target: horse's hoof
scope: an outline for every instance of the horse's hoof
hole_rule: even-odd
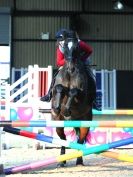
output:
[[[57,165],[58,169],[60,167],[66,167],[67,166],[66,163],[60,162],[62,163],[58,163]]]
[[[85,166],[84,163],[76,163],[76,166]]]
[[[70,116],[71,118],[71,111],[66,109],[64,112],[64,116],[67,120]]]
[[[84,166],[83,160],[80,158],[78,160],[77,158],[76,165],[77,166]]]

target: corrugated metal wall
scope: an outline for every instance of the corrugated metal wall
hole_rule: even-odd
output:
[[[115,12],[115,10],[113,8],[113,0],[15,0],[17,1],[11,0],[0,0],[0,7],[7,6],[14,7],[14,1],[17,10],[53,10],[70,11],[82,11],[82,3],[83,1],[84,11],[91,12]],[[127,6],[125,6],[123,10],[124,11],[131,11],[132,13],[132,8]]]
[[[92,61],[97,64],[97,69],[113,69],[132,70],[133,68],[133,59],[132,61],[133,54],[132,50],[133,46],[133,42],[130,40],[133,40],[133,23],[131,23],[133,20],[133,15],[129,14],[130,15],[117,14],[113,15],[107,14],[108,15],[98,14],[91,14],[87,15],[82,15],[80,16],[81,28],[79,28],[79,33],[80,37],[84,39],[88,39],[88,43],[90,41],[95,41],[99,40],[99,42],[95,42],[91,42],[94,49],[94,53],[92,57]],[[100,42],[100,40],[103,41],[105,40],[105,42]]]
[[[63,28],[69,28],[73,16],[69,16],[69,12],[67,15],[62,15],[58,13],[57,15],[49,14],[43,15],[43,12],[48,11],[64,11],[83,12],[80,14],[76,17],[77,32],[79,33],[80,38],[85,40],[93,46],[94,52],[92,56],[92,62],[97,64],[97,69],[114,69],[133,70],[133,60],[132,62],[133,54],[132,50],[133,46],[133,22],[133,9],[126,6],[122,12],[118,13],[113,9],[113,1],[111,0],[49,0],[15,0],[17,1],[9,0],[0,0],[0,6],[5,6],[16,7],[17,12],[21,11],[20,15],[13,13],[13,53],[14,67],[26,67],[30,64],[38,64],[45,67],[50,64],[55,65],[55,43],[54,39],[55,33],[58,29]],[[48,31],[50,34],[50,40],[46,41],[41,40],[41,32],[47,33]],[[36,11],[42,11],[41,15],[36,15]],[[126,14],[122,14],[123,12],[127,12]],[[13,4],[14,1],[17,4]],[[31,14],[32,10],[34,13]],[[24,12],[28,12],[28,14]]]
[[[46,42],[48,41],[43,42],[39,41],[40,42],[14,42],[13,46],[14,54],[14,66],[18,68],[19,67],[27,67],[28,65],[32,65],[37,64],[41,67],[47,67],[45,66],[51,65],[55,66],[55,42]]]
[[[59,30],[61,28],[69,28],[69,18],[67,17],[49,17],[45,16],[41,17],[36,16],[38,17],[32,16],[34,17],[15,17],[14,20],[13,32],[14,44],[13,48],[14,52],[14,66],[17,67],[26,67],[30,64],[37,64],[40,66],[46,67],[47,65],[51,65],[55,66],[55,56],[56,42],[55,40],[53,41],[41,40],[41,32],[45,33],[49,32],[50,36],[49,40],[51,40],[55,39],[55,32]]]
[[[128,42],[123,43],[115,42],[116,43],[108,42],[100,42],[96,43],[94,42],[90,42],[91,46],[92,46],[94,51],[91,58],[92,62],[92,64],[96,64],[97,65],[96,69],[106,69],[113,70],[111,69],[124,70],[133,70],[133,49],[133,43]]]
[[[16,5],[17,9],[22,10],[36,10],[34,9],[39,10],[59,10],[64,11],[62,10],[67,11],[79,11],[81,10],[81,6],[82,0],[17,0],[16,3]]]
[[[55,39],[55,32],[61,28],[69,28],[69,17],[58,17],[50,16],[52,17],[42,16],[29,16],[27,17],[14,17],[13,36],[14,39],[41,39],[41,32],[45,33],[49,32],[50,34],[50,39]]]
[[[114,8],[114,4],[115,0],[85,0],[84,3],[84,10],[90,12],[116,12],[116,10]],[[124,5],[124,10],[123,8],[122,12],[127,12],[131,11],[132,13],[133,9],[131,7],[127,6]]]
[[[80,36],[83,38],[96,39],[106,39],[115,40],[119,39],[120,40],[132,40],[133,38],[133,22],[132,24],[133,19],[133,15],[127,15],[117,14],[113,15],[107,14],[109,15],[95,14],[89,15],[80,15],[80,24],[81,28],[78,30],[82,32],[80,32]]]
[[[90,0],[92,1],[89,0],[87,1],[85,1],[85,3],[84,7],[86,11],[93,11],[97,12],[102,11],[112,11],[112,7],[113,5],[112,0]]]

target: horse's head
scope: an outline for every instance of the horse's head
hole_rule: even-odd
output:
[[[70,71],[70,73],[74,72],[75,68],[75,63],[76,65],[79,55],[79,45],[78,40],[73,34],[69,37],[70,36],[66,37],[66,38],[64,42],[64,54],[66,63],[66,67],[69,73]]]

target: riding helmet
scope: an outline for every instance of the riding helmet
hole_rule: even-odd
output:
[[[71,30],[69,32],[68,30],[66,37],[67,35],[67,38],[77,39],[76,32]]]
[[[55,36],[57,40],[58,40],[61,41],[59,40],[64,40],[67,35],[68,32],[69,34],[69,30],[65,29],[62,29],[58,31]]]

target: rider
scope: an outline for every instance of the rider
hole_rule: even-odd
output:
[[[58,43],[57,52],[56,50],[57,55],[56,62],[58,67],[63,66],[65,63],[64,55],[64,51],[62,50],[64,50],[63,46],[64,48],[64,41],[65,35],[68,37],[72,37],[70,36],[74,34],[72,32],[74,31],[71,31],[63,29],[59,31],[56,33],[57,45]],[[80,59],[84,62],[85,62],[86,65],[90,63],[89,57],[90,57],[93,51],[92,47],[84,42],[78,39],[79,48],[80,52]],[[75,37],[78,38],[76,35],[76,34],[75,32]]]
[[[57,43],[56,56],[56,63],[58,67],[60,67],[64,65],[65,64],[64,53],[64,39],[67,35],[68,38],[72,36],[71,35],[73,31],[71,31],[66,29],[63,29],[59,30],[56,34]],[[90,64],[90,57],[93,51],[92,47],[84,42],[84,41],[78,39],[79,48],[80,52],[80,58],[84,63],[86,67]],[[44,101],[49,102],[51,100],[52,94],[52,90],[54,83],[56,74],[54,77],[53,81],[52,82],[49,90],[47,94],[48,95],[43,96],[41,99],[41,101]],[[94,107],[97,108],[96,104]],[[78,37],[78,36],[75,37],[79,38]],[[74,34],[76,35],[76,33]]]

